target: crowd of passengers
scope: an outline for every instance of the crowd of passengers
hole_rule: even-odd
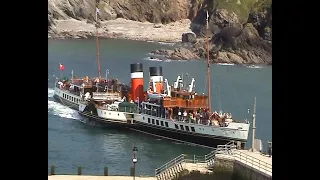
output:
[[[181,108],[177,108],[172,110],[173,111],[172,116],[174,117],[170,117],[170,113],[168,109],[162,107],[152,108],[143,107],[140,105],[139,109],[139,113],[142,113],[158,117],[175,120],[188,123],[202,124],[205,125],[213,125],[213,123],[214,117],[218,117],[220,121],[217,122],[220,127],[224,127],[228,124],[224,121],[227,119],[232,119],[232,114],[230,113],[224,113],[221,111],[219,112],[215,111],[212,113],[209,112],[208,109],[204,108],[200,108],[196,111],[190,110],[188,111]]]

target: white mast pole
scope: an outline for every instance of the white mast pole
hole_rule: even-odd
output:
[[[252,153],[254,150],[254,144],[255,136],[255,132],[256,126],[255,128],[256,118],[256,96],[254,99],[254,105],[253,116],[252,131]]]

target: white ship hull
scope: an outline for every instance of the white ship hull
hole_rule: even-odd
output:
[[[162,130],[163,131],[169,131],[182,134],[189,134],[193,136],[205,137],[214,139],[225,140],[232,140],[245,142],[248,138],[249,130],[249,124],[243,123],[235,123],[233,122],[229,123],[228,127],[218,127],[207,125],[197,124],[191,123],[187,123],[180,121],[175,121],[158,117],[156,117],[144,114],[135,114],[134,119],[134,123],[145,127]]]
[[[228,127],[218,127],[210,125],[206,125],[189,123],[185,123],[181,121],[175,121],[168,119],[153,116],[145,114],[135,114],[123,112],[106,110],[104,109],[95,108],[95,112],[91,112],[86,109],[87,105],[80,102],[79,109],[80,114],[84,115],[90,118],[106,124],[117,124],[121,126],[125,126],[133,130],[164,138],[187,143],[210,147],[216,147],[216,145],[226,144],[230,141],[239,141],[244,144],[248,140],[249,126],[251,125],[244,123],[237,123],[233,122],[229,123]]]
[[[54,98],[59,102],[64,105],[73,109],[77,110],[79,109],[79,105],[81,98],[81,97],[71,93],[69,91],[58,89],[60,88],[56,87],[54,89]]]
[[[89,118],[90,119],[98,121],[102,123],[116,125],[124,126],[123,125],[131,124],[132,121],[133,123],[133,114],[131,113],[124,112],[114,111],[92,107],[90,108],[88,104],[83,102],[79,104],[79,113]]]

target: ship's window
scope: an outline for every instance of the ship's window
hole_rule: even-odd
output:
[[[148,118],[148,123],[150,123],[150,118]]]
[[[180,129],[183,130],[184,130],[184,129],[183,125],[180,125]]]
[[[186,131],[189,131],[189,127],[187,126],[185,126]]]
[[[156,120],[156,125],[159,125],[159,120]]]
[[[118,115],[119,117],[119,112]]]
[[[159,121],[161,122],[161,126],[165,126],[164,125],[163,121]]]
[[[106,114],[106,112],[103,113]]]
[[[74,101],[74,98],[72,97],[71,96],[71,100]]]
[[[178,125],[176,124],[175,123],[175,128],[178,129],[179,129]]]
[[[111,113],[108,114],[111,115]]]
[[[165,126],[168,127],[169,127],[168,124],[168,122],[165,122]]]
[[[152,119],[152,124],[156,124],[154,122],[154,119]]]
[[[191,127],[191,131],[194,132],[195,132],[195,131],[194,127]]]
[[[63,94],[63,98],[65,98],[65,94]]]
[[[143,120],[145,120],[145,117],[143,117]]]

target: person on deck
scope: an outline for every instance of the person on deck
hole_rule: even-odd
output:
[[[181,116],[182,114],[180,108],[178,111],[178,121],[181,121]]]
[[[189,122],[194,123],[194,120],[193,113],[189,113]]]
[[[187,112],[185,110],[183,113],[183,121],[187,120]]]
[[[167,107],[165,110],[165,119],[168,119],[169,113]]]

